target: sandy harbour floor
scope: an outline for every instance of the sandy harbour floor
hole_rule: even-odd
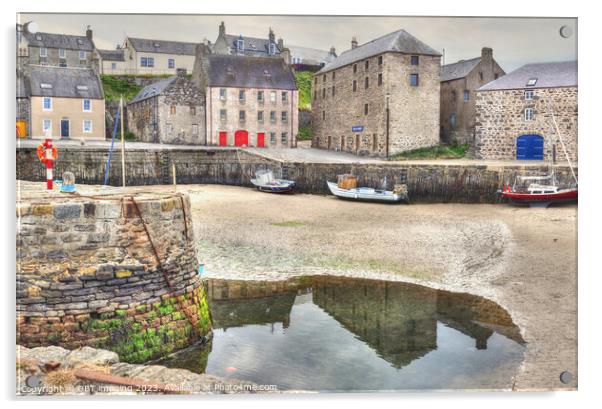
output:
[[[344,201],[331,196],[266,194],[248,188],[213,185],[179,185],[177,191],[190,194],[199,259],[204,264],[206,277],[248,279],[283,279],[297,275],[329,274],[405,281],[453,291],[466,292],[489,298],[505,308],[519,327],[526,342],[525,360],[515,378],[514,390],[552,390],[577,388],[577,206],[571,205],[546,209],[516,207],[508,205],[427,204],[393,205]],[[145,186],[129,190],[168,192],[171,186]],[[563,370],[573,373],[573,380],[565,386],[558,377]],[[79,185],[78,190],[83,191],[95,188]],[[28,181],[21,186],[27,189]]]

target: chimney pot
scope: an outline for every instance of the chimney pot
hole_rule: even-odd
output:
[[[88,40],[92,41],[93,37],[93,32],[90,26],[88,24],[86,31],[86,36],[88,39]]]
[[[352,49],[357,48],[358,44],[356,37],[352,37],[351,43],[351,47]]]

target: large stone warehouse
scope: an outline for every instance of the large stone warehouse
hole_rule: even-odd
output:
[[[360,155],[385,157],[409,150],[437,145],[439,141],[440,83],[440,53],[403,30],[399,30],[358,46],[357,41],[353,39],[351,49],[343,53],[314,75],[312,107],[313,146],[318,148],[344,151]]]
[[[577,61],[528,64],[478,89],[476,103],[476,153],[479,158],[492,159],[550,160],[555,144],[558,159],[565,156],[553,121],[554,117],[562,139],[572,160],[577,160],[578,106]]]

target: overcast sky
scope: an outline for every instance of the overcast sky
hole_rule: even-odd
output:
[[[33,20],[38,24],[40,31],[47,32],[83,35],[88,24],[93,28],[95,45],[100,48],[113,49],[127,35],[134,37],[197,42],[207,39],[216,41],[220,21],[225,21],[227,33],[267,38],[269,26],[273,29],[277,38],[283,37],[285,44],[324,49],[335,46],[338,54],[350,48],[351,37],[355,36],[360,44],[388,33],[402,28],[437,50],[445,52],[445,64],[479,56],[483,46],[494,48],[494,57],[507,73],[526,63],[571,60],[577,59],[577,20],[570,18],[476,18],[416,17],[358,17],[306,16],[161,15],[87,14],[23,14],[18,17],[21,23]],[[572,29],[572,36],[564,39],[559,33],[560,27],[565,25]]]

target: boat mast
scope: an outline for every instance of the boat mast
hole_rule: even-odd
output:
[[[559,140],[560,140],[563,151],[566,159],[568,163],[571,170],[572,175],[576,183],[578,184],[578,181],[571,162],[565,145],[561,135],[556,121],[555,116],[550,106],[550,105],[549,101],[546,101],[547,108],[551,115],[554,126]]]

